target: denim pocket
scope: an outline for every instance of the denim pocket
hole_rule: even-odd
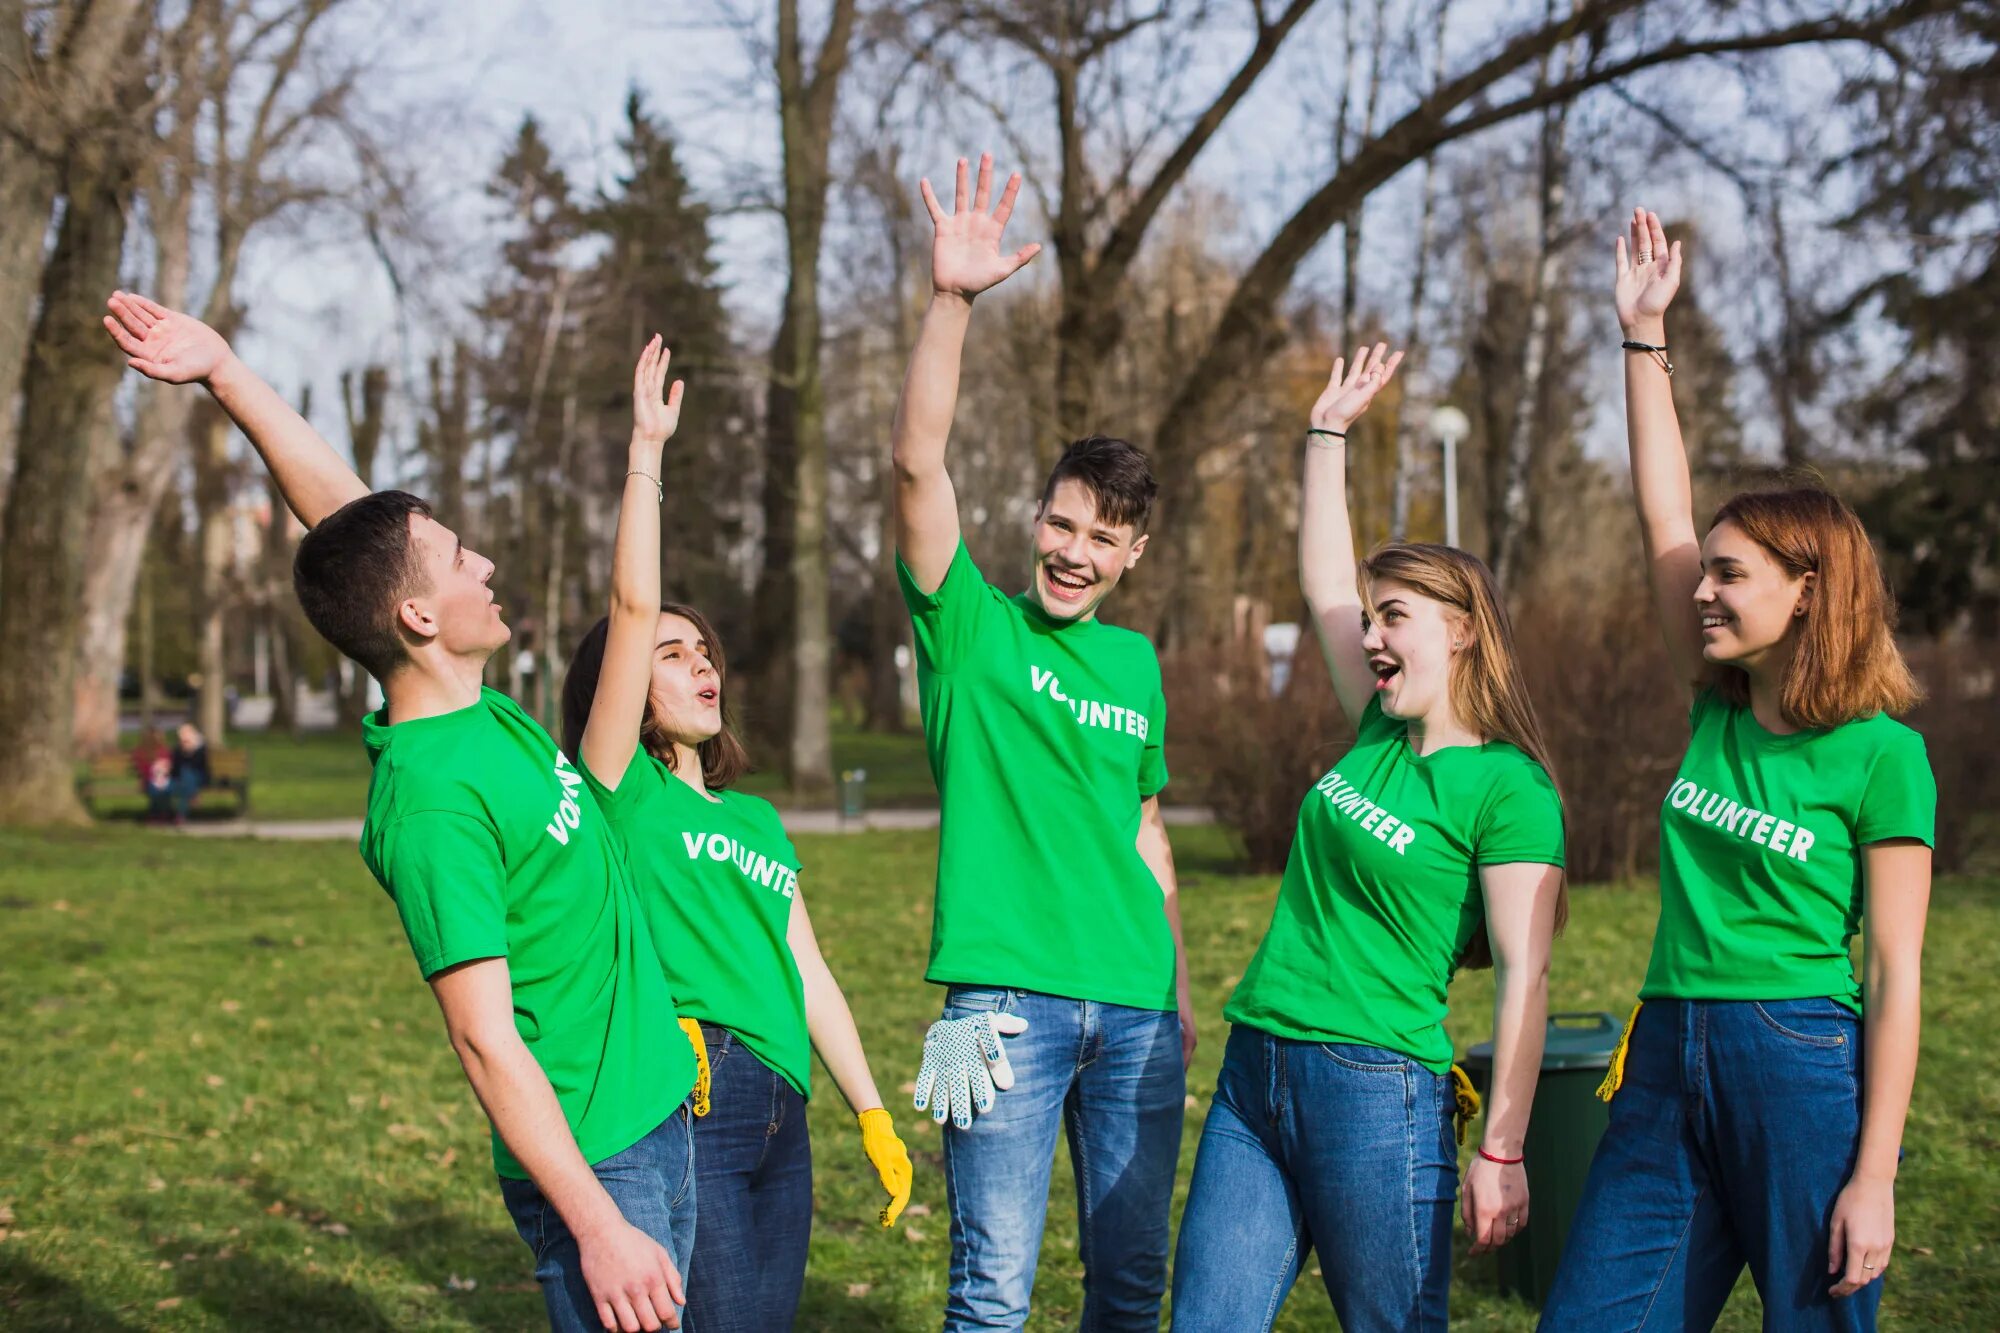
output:
[[[1321,1053],[1342,1067],[1360,1072],[1382,1074],[1402,1074],[1410,1062],[1402,1055],[1380,1048],[1342,1043],[1319,1043]]]
[[[1857,1025],[1857,1020],[1851,1011],[1832,999],[1821,998],[1762,1002],[1752,1002],[1752,1008],[1766,1027],[1787,1040],[1807,1046],[1828,1049],[1843,1047],[1849,1040],[1849,1031]]]
[[[964,1016],[980,1012],[1007,1012],[1012,1008],[1013,992],[1004,988],[953,985],[948,987],[944,1007],[944,1016],[948,1018]]]

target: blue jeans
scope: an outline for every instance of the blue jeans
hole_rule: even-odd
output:
[[[1446,1328],[1453,1213],[1458,1177],[1449,1080],[1398,1053],[1373,1047],[1293,1041],[1240,1025],[1231,1028],[1218,1084],[1202,1134],[1176,1252],[1173,1291],[1173,1327],[1186,1333],[1268,1330],[1313,1249],[1340,1325],[1348,1332]]]
[[[592,1169],[628,1223],[645,1232],[666,1249],[685,1280],[696,1229],[696,1183],[688,1109],[684,1106],[632,1147],[593,1165]],[[602,1333],[603,1326],[582,1274],[578,1244],[561,1217],[531,1181],[500,1178],[502,1194],[519,1233],[535,1255],[535,1277],[541,1285],[552,1331],[556,1333]]]
[[[1646,1001],[1632,1033],[1622,1086],[1611,1102],[1609,1126],[1596,1152],[1541,1327],[1545,1330],[1671,1330],[1711,1328],[1746,1263],[1762,1298],[1765,1330],[1873,1330],[1881,1292],[1880,1280],[1839,1301],[1828,1298],[1831,1210],[1857,1159],[1861,1110],[1861,1024],[1854,1013],[1829,998],[1755,1002]]]
[[[791,1328],[802,1292],[812,1218],[812,1164],[804,1098],[723,1027],[704,1023],[702,1029],[711,1067],[711,1110],[693,1122],[701,1226],[687,1285],[686,1333],[776,1333]]]
[[[1027,1032],[1003,1040],[1017,1081],[964,1131],[946,1124],[943,1141],[952,1248],[945,1330],[1021,1329],[1026,1323],[1041,1244],[1058,1127],[1067,1134],[1077,1186],[1080,1257],[1084,1270],[1083,1330],[1157,1330],[1166,1277],[1171,1201],[1184,1115],[1185,1079],[1177,1014],[1064,998],[1025,990],[951,986],[943,1009],[946,1019],[995,1010],[1027,1019]]]

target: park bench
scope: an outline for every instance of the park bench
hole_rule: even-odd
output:
[[[210,782],[194,799],[198,807],[214,793],[228,791],[235,799],[237,817],[248,814],[251,773],[250,753],[244,749],[210,746],[208,753]],[[143,795],[132,767],[130,753],[121,751],[102,755],[90,761],[77,783],[78,792],[87,807],[95,814],[95,799],[101,790],[120,795]]]

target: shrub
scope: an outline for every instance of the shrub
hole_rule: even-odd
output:
[[[2000,643],[1957,641],[1905,645],[1906,656],[1926,690],[1926,700],[1903,720],[1924,735],[1938,790],[1935,868],[1942,873],[1972,869],[2000,842],[2000,771],[1991,758],[2000,746],[2000,688],[1996,688],[1996,662],[2000,662]]]

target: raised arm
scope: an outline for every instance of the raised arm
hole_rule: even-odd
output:
[[[201,383],[254,445],[291,509],[308,528],[369,490],[342,458],[296,410],[236,357],[226,341],[211,327],[189,315],[167,309],[143,296],[116,291],[109,300],[104,325],[134,370],[167,384]]]
[[[1674,672],[1684,682],[1697,689],[1713,674],[1701,654],[1700,618],[1693,597],[1702,575],[1699,539],[1695,530],[1688,463],[1672,397],[1664,315],[1682,279],[1681,243],[1668,243],[1658,215],[1636,208],[1629,225],[1631,251],[1624,236],[1616,242],[1615,305],[1625,340],[1663,349],[1657,353],[1628,349],[1623,352],[1631,475],[1651,593]]]
[[[577,1239],[585,1281],[604,1328],[678,1328],[674,1307],[685,1303],[681,1276],[666,1249],[625,1219],[579,1150],[548,1078],[518,1033],[513,1019],[511,978],[505,958],[487,958],[444,969],[429,979],[454,1049],[481,1104],[500,1137]]]
[[[600,674],[580,747],[582,760],[599,783],[615,791],[636,753],[649,696],[661,601],[661,486],[663,449],[677,427],[684,385],[679,380],[661,397],[671,356],[657,333],[644,349],[635,368],[633,390],[634,427],[629,447],[612,567],[612,589],[607,638]]]
[[[1363,608],[1345,484],[1346,434],[1401,363],[1403,352],[1389,353],[1385,343],[1363,351],[1351,368],[1337,357],[1328,384],[1312,409],[1306,451],[1298,544],[1301,585],[1340,706],[1350,722],[1358,726],[1375,684],[1363,647]]]
[[[922,592],[934,592],[944,580],[961,537],[955,493],[945,466],[946,446],[955,411],[963,346],[974,297],[1019,270],[1041,250],[1039,244],[1027,244],[1010,255],[1000,254],[999,243],[1021,186],[1018,172],[1009,177],[998,204],[989,212],[993,160],[989,154],[980,156],[976,193],[968,188],[968,161],[958,159],[954,211],[945,214],[926,179],[921,184],[922,196],[936,227],[933,249],[933,298],[924,318],[900,394],[892,435],[898,552]]]

